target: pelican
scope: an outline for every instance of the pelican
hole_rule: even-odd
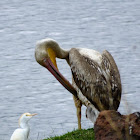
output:
[[[34,113],[36,114],[25,113],[23,114],[22,114],[19,120],[19,124],[20,128],[16,129],[13,133],[10,139],[11,140],[28,140],[29,133],[30,129],[28,123],[28,121],[34,116],[38,114]]]
[[[37,42],[35,52],[35,57],[37,62],[42,66],[48,69],[53,75],[67,90],[73,94],[74,98],[75,105],[77,109],[78,127],[78,129],[81,129],[81,107],[83,103],[87,108],[87,117],[91,117],[92,116],[92,120],[95,121],[95,120],[92,115],[89,114],[94,114],[95,119],[97,117],[100,111],[105,110],[117,110],[119,106],[121,97],[121,92],[122,92],[120,76],[119,71],[115,62],[113,58],[109,52],[105,50],[103,53],[98,52],[94,50],[81,48],[71,48],[70,50],[66,50],[62,49],[56,41],[52,39],[47,38],[41,40]],[[56,58],[65,59],[70,67],[72,74],[72,84],[59,72],[56,61]]]

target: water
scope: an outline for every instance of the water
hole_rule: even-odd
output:
[[[126,114],[136,111],[140,111],[140,61],[140,0],[115,0],[101,0],[103,1],[93,0],[81,1],[71,0],[67,1],[63,0],[56,1],[52,0],[38,0],[34,1],[16,0],[5,0],[0,2],[0,83],[0,127],[0,140],[9,140],[12,133],[18,126],[17,122],[20,115],[25,112],[38,113],[30,122],[31,130],[30,136],[32,140],[46,138],[44,137],[62,134],[68,131],[71,131],[77,128],[77,123],[76,112],[71,94],[61,86],[51,74],[45,69],[36,63],[34,56],[35,45],[36,41],[47,37],[57,40],[61,47],[68,49],[72,47],[83,47],[102,51],[105,49],[111,52],[119,68],[121,76],[123,88],[123,93],[121,103],[119,110],[121,113]],[[62,60],[58,60],[58,65],[61,72],[71,81],[71,75],[68,65]],[[85,107],[83,107],[82,122],[82,128],[88,128],[93,126],[85,117]]]

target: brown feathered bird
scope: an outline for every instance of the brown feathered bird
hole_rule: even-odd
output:
[[[78,128],[81,129],[81,107],[83,103],[87,108],[87,116],[93,121],[95,121],[96,117],[97,117],[99,112],[103,110],[117,110],[119,106],[121,97],[121,92],[122,92],[120,76],[117,66],[113,58],[109,52],[105,50],[102,54],[94,50],[81,48],[81,49],[77,48],[73,48],[68,51],[61,48],[60,47],[56,41],[47,38],[39,41],[37,43],[35,51],[35,57],[37,62],[41,65],[48,69],[61,84],[70,92],[74,95],[74,99],[76,108],[77,108]],[[69,65],[71,69],[72,75],[72,84],[59,72],[56,61],[56,58],[65,59]]]

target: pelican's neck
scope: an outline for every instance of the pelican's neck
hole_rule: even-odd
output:
[[[36,48],[35,52],[37,53],[41,52],[45,51],[44,52],[48,51],[48,49],[52,49],[55,53],[57,58],[65,59],[68,55],[69,53],[69,51],[62,49],[56,41],[52,39],[47,39],[49,38],[45,39],[44,39],[37,42]]]
[[[54,59],[56,57],[62,59],[67,59],[68,57],[69,51],[63,49],[59,46],[57,42],[51,39],[44,39],[42,40],[37,42],[36,48],[35,51],[35,57],[38,63],[41,63],[39,64],[43,65],[42,62],[45,58],[49,58]]]
[[[58,44],[56,45],[49,46],[49,48],[53,50],[55,53],[57,58],[64,59],[66,59],[69,53],[69,51],[67,50],[62,49]]]

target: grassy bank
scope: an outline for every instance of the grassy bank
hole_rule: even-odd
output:
[[[94,140],[94,133],[93,128],[91,128],[86,130],[85,129],[72,131],[73,132],[69,132],[61,136],[51,137],[43,140]]]

